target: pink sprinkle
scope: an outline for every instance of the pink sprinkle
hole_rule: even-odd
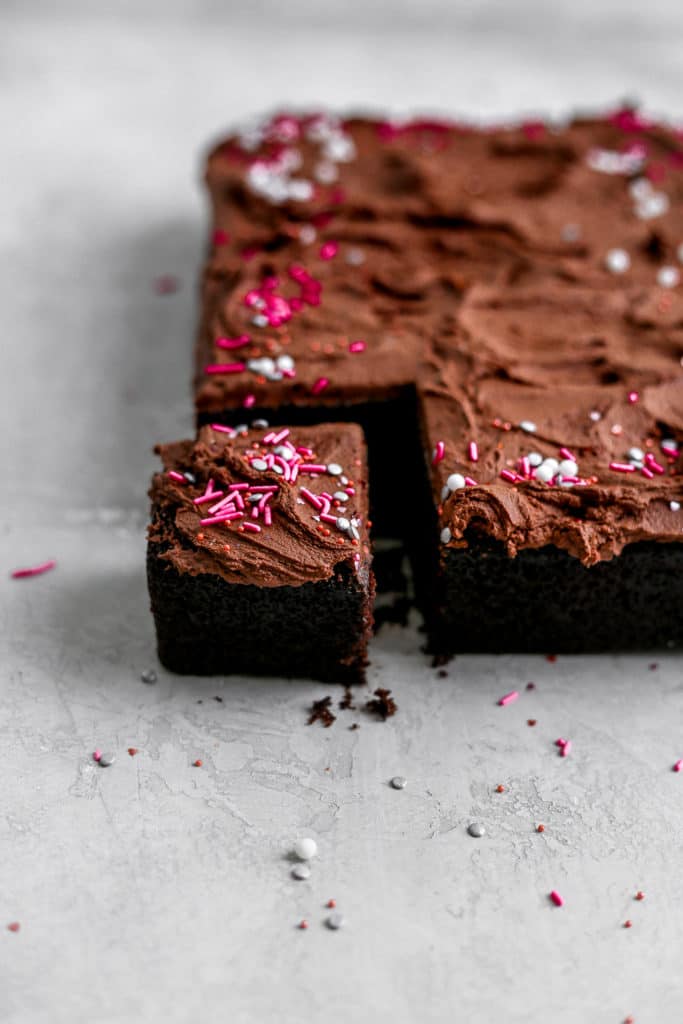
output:
[[[562,907],[564,905],[564,901],[561,895],[555,889],[548,895],[553,904],[558,907]]]
[[[332,241],[322,244],[320,251],[320,257],[324,260],[331,260],[337,253],[339,248],[338,243]]]
[[[251,486],[247,483],[231,483],[228,488],[232,491],[239,491],[248,490]]]
[[[221,337],[214,342],[216,346],[223,349],[235,349],[250,344],[250,337],[245,334],[235,338]]]
[[[327,466],[323,464],[301,463],[299,467],[300,472],[304,472],[316,474],[326,472]]]
[[[239,511],[231,511],[229,512],[223,513],[200,520],[200,524],[204,526],[224,522],[231,521],[237,518],[241,518],[244,514]]]
[[[311,504],[317,511],[321,508],[323,503],[318,499],[318,497],[309,490],[301,486],[300,491],[301,496]]]
[[[498,702],[499,706],[506,706],[512,703],[518,699],[519,695],[519,691],[512,691],[501,697]]]
[[[444,458],[445,454],[445,443],[442,441],[438,441],[435,447],[432,460],[432,465],[436,465],[441,462]]]
[[[348,485],[345,489],[346,494],[349,496],[355,496],[356,492],[354,487]]]
[[[560,749],[560,756],[566,757],[570,754],[572,747],[572,741],[567,739]]]
[[[278,444],[284,440],[289,435],[290,431],[287,427],[281,431],[273,436],[271,443],[274,445]]]
[[[313,450],[307,447],[301,446],[296,447],[296,452],[306,457],[313,455]]]
[[[231,434],[235,434],[233,428],[220,424],[215,423],[210,425],[212,430],[216,432]]]
[[[99,762],[102,756],[102,752],[100,749],[96,749],[93,753],[93,759],[97,762]]]
[[[270,526],[272,523],[272,514],[271,510],[269,506],[265,506],[264,511],[264,521],[265,525]]]
[[[627,473],[631,473],[635,471],[635,466],[629,464],[625,464],[617,462],[612,462],[609,464],[609,468],[614,471]]]
[[[261,532],[261,528],[258,524],[247,521],[243,524],[244,530],[248,530],[252,532]]]
[[[290,481],[293,484],[297,479],[299,471],[299,465],[296,463],[294,463],[291,468]]]
[[[274,484],[275,485],[266,485],[252,486],[250,489],[252,493],[261,493],[272,494],[278,490],[278,486]]]
[[[183,484],[187,483],[186,478],[180,473],[176,471],[172,470],[167,473],[168,477],[176,482],[183,483]]]
[[[319,515],[320,520],[325,522],[332,523],[336,523],[337,517],[324,512]]]
[[[47,572],[55,568],[56,564],[56,560],[52,559],[33,567],[23,568],[12,571],[11,578],[15,579],[33,577]]]
[[[478,486],[477,482],[472,478],[468,476],[465,476],[465,484],[468,486]]]
[[[479,457],[478,452],[478,444],[474,441],[469,442],[468,452],[470,461],[477,462]]]
[[[255,395],[251,394],[247,394],[244,398],[242,404],[244,408],[250,408],[254,406],[256,401]]]
[[[655,457],[649,452],[645,456],[645,461],[649,469],[654,472],[661,475],[665,472],[664,467],[656,461]]]
[[[313,385],[311,389],[312,394],[316,395],[327,389],[329,382],[328,378],[322,377],[316,380]]]
[[[563,459],[569,460],[574,462],[578,461],[572,451],[565,447],[561,447],[559,452]]]
[[[354,353],[360,353],[366,350],[366,345],[365,341],[359,340],[349,343],[349,352]]]
[[[567,742],[568,741],[561,737],[557,739],[556,738],[555,745],[559,747],[564,747]]]
[[[216,514],[226,507],[228,504],[232,504],[236,496],[235,492],[229,493],[209,509],[209,514],[213,515]]]
[[[218,498],[222,496],[224,492],[221,490],[213,492],[208,492],[192,500],[194,505],[201,505]]]
[[[207,375],[241,373],[246,369],[246,364],[242,363],[224,363],[222,364],[210,364],[205,367],[204,371]]]
[[[652,479],[655,475],[651,469],[646,466],[641,466],[641,474],[647,478]]]
[[[523,478],[527,479],[531,476],[530,470],[530,466],[528,457],[524,456],[519,459],[519,466],[518,464],[519,473]]]
[[[511,482],[517,482],[518,478],[517,474],[508,469],[505,469],[500,472],[500,477],[505,480]]]
[[[213,244],[217,246],[227,245],[230,239],[229,234],[225,231],[221,229],[216,229],[213,233]]]
[[[674,763],[672,770],[677,773],[682,771],[683,769],[683,760],[679,760]]]
[[[633,405],[639,401],[639,393],[636,391],[632,391],[628,393],[628,402]]]

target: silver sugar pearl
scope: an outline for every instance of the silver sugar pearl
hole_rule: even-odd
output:
[[[104,752],[100,757],[97,763],[102,767],[108,767],[112,765],[116,759],[115,754],[108,752]]]
[[[476,838],[480,838],[486,835],[486,830],[485,826],[478,822],[474,822],[469,825],[467,831],[470,836]]]
[[[343,915],[338,912],[334,912],[329,915],[326,921],[327,927],[332,930],[338,930],[343,927],[345,921]]]
[[[407,784],[407,779],[402,776],[394,776],[390,781],[391,787],[395,789],[400,790],[405,788]]]
[[[153,684],[157,682],[157,672],[153,669],[147,669],[141,673],[140,677],[142,682],[148,684]]]

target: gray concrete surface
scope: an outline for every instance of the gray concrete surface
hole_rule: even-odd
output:
[[[392,687],[401,711],[386,725],[345,712],[330,730],[305,726],[306,706],[330,689],[302,681],[160,678],[154,687],[140,683],[140,672],[156,663],[143,572],[146,489],[153,440],[184,435],[190,428],[189,374],[196,274],[204,224],[197,174],[201,147],[235,118],[284,102],[452,111],[485,116],[596,105],[637,93],[655,110],[679,116],[683,11],[678,4],[446,4],[278,4],[5,2],[0,10],[0,116],[2,140],[0,443],[2,447],[0,558],[0,1021],[19,1024],[228,1021],[232,1024],[440,1024],[458,1020],[471,1024],[619,1024],[630,1013],[638,1024],[675,1024],[683,1020],[681,968],[683,779],[670,768],[683,753],[683,661],[673,654],[605,658],[461,657],[443,679],[424,661],[416,629],[385,628],[372,648],[371,684]],[[287,852],[300,835],[314,835],[321,849],[309,881],[293,882]],[[58,570],[38,580],[9,581],[9,569],[49,557],[58,559]],[[163,272],[181,276],[180,292],[159,298],[150,285]],[[538,688],[503,710],[494,703],[501,694],[533,680]],[[323,925],[329,897],[345,915],[346,927],[334,933]],[[117,752],[116,764],[100,770],[89,757],[96,746]],[[560,759],[552,742],[559,734],[573,738],[572,756]],[[473,819],[486,824],[487,836],[475,840],[465,831]],[[565,896],[563,909],[548,904],[551,888]],[[398,773],[409,780],[401,792],[387,784]]]

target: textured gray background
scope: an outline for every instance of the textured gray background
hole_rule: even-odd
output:
[[[303,682],[161,678],[155,688],[142,685],[138,673],[156,662],[142,570],[151,442],[190,431],[189,373],[196,275],[206,215],[197,182],[200,149],[235,118],[284,102],[495,115],[599,105],[636,93],[655,111],[681,116],[681,4],[511,3],[250,3],[3,3],[0,9],[0,116],[2,139],[0,443],[2,447],[0,726],[0,1019],[5,1023],[188,1021],[432,1024],[455,1020],[476,1024],[617,1024],[630,1012],[639,1024],[676,1024],[683,1018],[681,968],[683,778],[669,769],[682,752],[683,662],[672,654],[616,658],[462,657],[443,680],[423,659],[416,630],[385,629],[372,649],[371,683],[393,687],[401,712],[385,726],[344,712],[330,731],[305,726],[305,707],[330,689]],[[300,834],[315,835],[321,848],[310,883],[291,882],[286,851]],[[48,557],[59,559],[58,571],[39,579],[12,583],[8,569]],[[539,688],[505,710],[494,706],[497,696],[532,679]],[[332,896],[348,919],[337,934],[323,928],[324,902]],[[150,284],[162,272],[181,276],[181,292],[161,299]],[[95,745],[118,751],[118,762],[105,772],[89,760]],[[573,755],[562,761],[551,744],[559,733],[574,739]],[[473,818],[487,823],[488,838],[474,841],[464,831]],[[386,786],[396,772],[410,779],[402,793]],[[553,910],[546,895],[556,886],[567,906]]]

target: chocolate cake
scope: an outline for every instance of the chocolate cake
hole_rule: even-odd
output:
[[[417,589],[435,650],[595,650],[683,643],[679,609],[683,595],[683,463],[680,452],[683,435],[683,136],[624,108],[605,117],[579,118],[560,126],[531,122],[483,129],[446,121],[381,122],[370,119],[280,115],[248,128],[215,146],[206,173],[212,204],[211,244],[203,279],[195,384],[197,422],[234,425],[247,414],[300,425],[342,420],[361,423],[369,444],[371,495],[380,532],[401,530],[413,556]]]
[[[148,578],[161,662],[172,671],[196,674],[252,673],[299,676],[344,683],[363,681],[368,640],[371,630],[374,587],[368,538],[366,448],[358,425],[329,423],[302,429],[270,428],[258,422],[235,430],[219,425],[200,429],[197,441],[182,441],[157,447],[165,470],[155,475],[151,489],[152,511],[148,550]]]

